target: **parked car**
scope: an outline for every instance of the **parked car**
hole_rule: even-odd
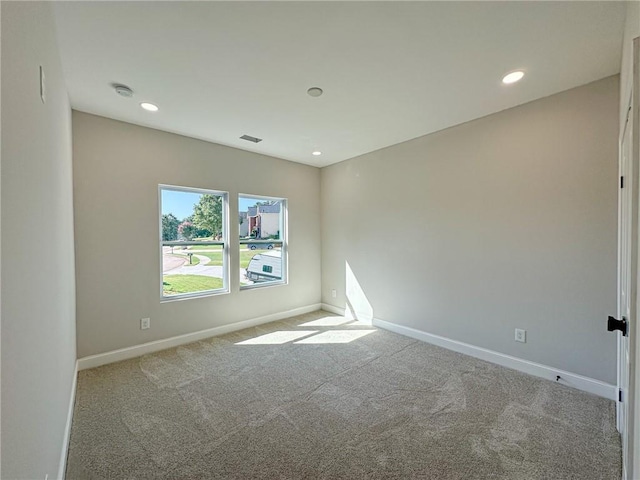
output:
[[[274,248],[274,245],[272,244],[250,244],[249,247],[250,250],[263,249],[267,248],[266,249],[270,250]]]

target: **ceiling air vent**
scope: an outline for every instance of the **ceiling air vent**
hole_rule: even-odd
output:
[[[262,139],[248,135],[244,134],[246,135],[243,135],[239,138],[241,139],[255,143],[258,143],[262,141]]]

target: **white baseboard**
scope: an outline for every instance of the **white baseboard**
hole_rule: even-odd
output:
[[[63,443],[60,461],[58,474],[56,478],[59,480],[64,480],[66,471],[66,467],[70,437],[72,423],[75,403],[78,372],[78,361],[75,362],[72,385],[70,395],[67,417],[64,434]]]
[[[344,316],[346,310],[343,308],[337,307],[329,304],[323,303],[321,305],[322,310],[342,316]]]
[[[382,320],[374,318],[372,325],[403,335],[487,361],[555,382],[558,374],[561,378],[559,383],[613,400],[617,400],[617,390],[616,386],[594,379],[490,350]],[[320,303],[290,310],[187,334],[81,358],[77,363],[78,371],[132,358],[208,338],[221,335],[321,309],[339,315],[345,315],[345,309],[324,303]]]
[[[286,311],[255,318],[231,324],[221,326],[160,340],[81,358],[78,361],[78,370],[83,370],[137,357],[147,354],[221,335],[294,316],[315,311],[321,309],[321,304],[319,303]]]
[[[609,399],[617,401],[617,387],[613,385],[594,379],[541,364],[522,359],[440,336],[428,333],[412,328],[374,318],[373,322],[374,326],[464,354],[535,376],[556,382],[556,377],[561,376],[559,383]]]

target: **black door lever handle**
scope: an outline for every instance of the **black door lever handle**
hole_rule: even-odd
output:
[[[607,323],[607,330],[610,331],[620,330],[623,336],[627,336],[627,321],[625,317],[620,320],[616,319],[615,317],[609,316]]]

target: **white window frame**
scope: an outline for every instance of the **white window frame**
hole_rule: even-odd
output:
[[[283,197],[270,196],[266,196],[238,193],[238,208],[240,203],[240,197],[254,199],[257,201],[279,201],[281,205],[280,228],[280,240],[239,240],[239,245],[250,244],[260,244],[281,243],[282,279],[278,280],[248,285],[240,285],[240,291],[249,290],[284,285],[288,285],[288,199]],[[238,269],[240,266],[240,254],[238,257]]]
[[[230,293],[230,281],[229,268],[230,264],[229,245],[229,192],[210,189],[187,187],[164,184],[158,184],[158,201],[159,211],[158,215],[159,227],[159,240],[160,280],[159,284],[160,290],[160,302],[166,302],[219,295]],[[197,242],[188,241],[174,242],[163,242],[162,237],[162,190],[169,190],[188,193],[205,194],[210,194],[221,196],[223,200],[222,213],[222,239],[219,241]],[[163,288],[164,273],[162,268],[163,246],[172,244],[178,246],[205,245],[222,245],[223,273],[223,287],[219,289],[165,296]]]

